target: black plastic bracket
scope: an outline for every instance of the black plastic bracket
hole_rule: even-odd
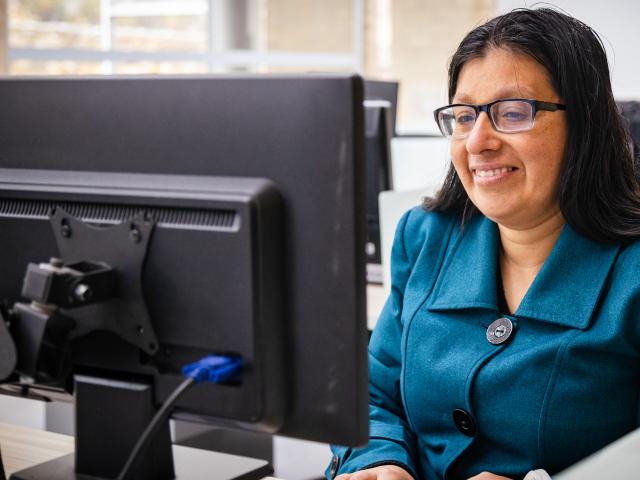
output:
[[[114,294],[110,299],[100,302],[76,308],[63,310],[65,314],[76,321],[76,326],[70,337],[75,338],[96,330],[105,330],[113,332],[150,355],[154,355],[158,349],[158,340],[151,323],[142,292],[142,271],[150,239],[154,229],[154,223],[144,218],[142,213],[132,219],[113,226],[95,226],[82,222],[58,207],[52,214],[50,219],[60,254],[64,264],[75,264],[79,262],[103,262],[116,271],[117,277]]]

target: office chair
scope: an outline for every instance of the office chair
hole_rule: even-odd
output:
[[[630,132],[632,152],[634,160],[634,169],[636,178],[640,183],[640,101],[619,101],[621,102],[616,102],[624,119],[629,132]]]

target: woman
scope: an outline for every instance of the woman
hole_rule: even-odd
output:
[[[341,480],[488,479],[544,478],[561,470],[639,426],[640,360],[640,209],[640,193],[633,174],[628,142],[612,96],[606,55],[597,35],[583,23],[551,9],[517,10],[494,19],[468,33],[452,58],[449,70],[449,105],[434,112],[441,131],[451,138],[452,166],[440,192],[421,207],[408,212],[399,223],[392,254],[392,290],[370,342],[370,443],[362,449],[333,447],[334,456],[327,475]]]

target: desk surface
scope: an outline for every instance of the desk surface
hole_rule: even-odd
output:
[[[74,437],[43,431],[1,423],[0,424],[0,445],[4,467],[7,477],[14,472],[73,452],[74,448]],[[278,480],[272,477],[265,477],[265,480]]]
[[[58,457],[73,452],[74,448],[74,442],[73,437],[6,424],[0,423],[0,446],[2,454],[2,458],[7,476],[14,472]]]

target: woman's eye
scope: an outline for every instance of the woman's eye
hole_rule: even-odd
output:
[[[456,117],[456,121],[457,123],[462,125],[472,123],[475,121],[475,115],[471,114],[461,114]]]
[[[506,111],[501,113],[501,118],[502,120],[512,122],[523,121],[527,118],[527,114],[524,112],[516,110],[512,110],[510,111]]]

